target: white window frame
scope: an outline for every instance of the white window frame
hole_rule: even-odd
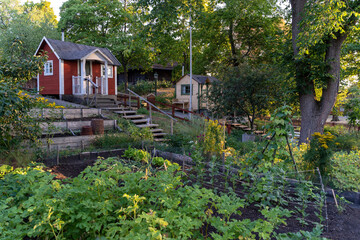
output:
[[[112,65],[108,65],[108,78],[113,78],[113,66]],[[102,65],[102,76],[105,76],[105,71],[104,73],[105,65]]]
[[[53,70],[54,65],[53,64],[53,60],[48,60],[44,65],[44,76],[48,76],[53,75],[54,69]],[[51,73],[50,70],[50,68],[51,69]],[[49,71],[49,72],[47,71],[48,69]],[[50,67],[51,65],[51,68]]]

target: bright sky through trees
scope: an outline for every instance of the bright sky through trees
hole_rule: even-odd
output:
[[[54,12],[57,17],[57,20],[60,20],[59,14],[60,10],[60,8],[62,5],[66,0],[46,0],[51,3],[51,7],[53,8]],[[21,4],[22,4],[28,1],[29,0],[20,0]],[[39,3],[41,1],[39,0],[31,0],[35,3]]]

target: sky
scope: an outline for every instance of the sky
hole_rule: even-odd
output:
[[[60,8],[64,2],[68,1],[66,0],[46,0],[51,3],[51,6],[54,10],[55,15],[57,16],[57,20],[60,20],[59,14]],[[28,0],[20,0],[21,3],[24,3]],[[32,0],[32,2],[40,2],[40,0]]]

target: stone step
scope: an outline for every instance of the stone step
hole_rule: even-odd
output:
[[[106,108],[102,108],[102,110],[112,111],[112,112],[120,110],[120,108],[118,107],[104,107]]]
[[[144,115],[130,115],[128,116],[122,116],[122,118],[129,119],[141,119],[145,117]]]
[[[161,132],[157,133],[153,133],[154,138],[158,137],[162,137],[166,135],[167,135],[167,133]]]
[[[146,128],[147,127],[152,128],[160,126],[157,124],[144,124],[142,125],[137,125],[137,127],[142,128]]]
[[[163,129],[160,129],[156,128],[155,129],[151,129],[149,130],[153,133],[163,132]]]
[[[124,111],[114,111],[114,113],[120,114],[124,115],[124,114],[128,115],[129,114],[136,114],[136,111],[130,110],[126,110]]]
[[[97,103],[96,106],[96,108],[103,108],[116,107],[117,105],[116,104],[104,103]]]
[[[146,118],[142,119],[139,119],[131,120],[133,123],[138,124],[143,123],[147,123],[149,120]]]
[[[155,138],[154,141],[157,142],[161,142],[168,141],[168,139],[162,138]]]
[[[97,98],[97,102],[110,102],[114,103],[115,101],[116,100],[104,98]]]

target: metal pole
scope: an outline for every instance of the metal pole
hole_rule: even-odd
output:
[[[190,92],[189,109],[189,119],[191,120],[192,103],[192,96],[193,92],[192,83],[192,29],[191,22],[192,24],[191,12],[191,8],[190,11],[190,19],[189,23],[190,27]]]

